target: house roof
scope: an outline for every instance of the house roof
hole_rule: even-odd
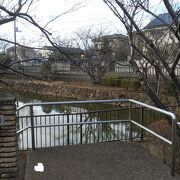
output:
[[[27,51],[35,52],[34,51],[34,49],[32,48],[26,47],[22,47],[17,45],[16,48],[16,50],[20,50],[25,49]],[[14,51],[15,50],[15,46],[12,46],[6,49],[8,53],[10,53]]]
[[[172,23],[172,18],[169,13],[165,13],[163,14],[159,14],[157,19],[157,17],[156,17],[146,25],[143,29],[149,29],[159,27],[165,26],[165,24],[169,24],[168,25]]]
[[[95,38],[91,41],[97,41],[101,40],[105,38],[110,39],[118,39],[123,38],[121,39],[127,38],[127,36],[122,34],[111,34],[113,35],[108,35],[102,36],[99,38]]]
[[[76,54],[81,53],[84,51],[82,49],[78,48],[63,47],[62,47],[59,47],[61,51],[63,51],[65,53],[71,53],[74,54],[72,53]],[[45,46],[44,48],[51,51],[58,51],[55,47],[51,46]]]

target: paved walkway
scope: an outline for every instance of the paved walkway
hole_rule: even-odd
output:
[[[28,157],[26,175],[26,180],[176,180],[180,180],[180,176],[170,177],[170,168],[165,165],[156,158],[146,151],[141,146],[136,143],[124,142],[111,142],[109,143],[105,143],[86,145],[80,145],[65,147],[36,150],[35,152],[30,152]],[[34,172],[34,166],[39,162],[44,163],[45,171],[43,172]]]

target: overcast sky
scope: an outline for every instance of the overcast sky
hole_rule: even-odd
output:
[[[47,29],[51,32],[52,32],[54,37],[58,36],[71,38],[69,37],[73,36],[73,33],[79,31],[77,30],[82,29],[91,28],[99,30],[102,29],[106,31],[108,33],[125,33],[124,29],[120,22],[114,15],[102,0],[88,0],[84,2],[86,3],[81,4],[79,9],[73,12],[63,15],[53,22],[47,26]],[[35,13],[38,17],[39,21],[41,25],[45,25],[48,21],[60,14],[68,10],[80,1],[78,0],[40,0],[33,9],[33,13]],[[22,24],[17,22],[17,26],[19,26],[19,30],[24,29],[24,33],[28,31],[30,34],[31,32],[35,35],[36,34],[38,35],[36,30],[32,27],[26,26],[24,28]],[[18,35],[21,36],[25,34],[22,32]]]
[[[81,8],[73,12],[63,15],[48,25],[47,28],[50,32],[52,32],[54,37],[59,36],[63,38],[71,38],[74,32],[76,32],[80,29],[90,28],[97,29],[102,29],[111,34],[115,33],[119,33],[126,34],[123,26],[102,0],[86,0],[82,5],[81,3]],[[68,10],[81,0],[39,0],[33,5],[31,10],[31,14],[36,15],[39,23],[43,26],[50,20],[58,15],[63,13]],[[17,20],[17,26],[19,31],[17,34],[17,40],[26,43],[30,41],[36,41],[40,34],[37,29],[21,21]],[[0,27],[1,32],[5,29],[5,34],[11,35],[13,38],[13,23],[8,24],[6,28]],[[162,7],[158,5],[161,0],[151,0],[151,6],[153,6],[157,9],[158,6],[158,13],[161,13]],[[150,19],[144,19],[144,23],[148,23]],[[180,0],[176,1],[180,2]]]

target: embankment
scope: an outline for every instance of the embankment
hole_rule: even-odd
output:
[[[71,83],[55,82],[34,81],[36,82],[29,81],[13,80],[14,81],[10,80],[8,82],[9,84],[13,84],[13,86],[14,91],[32,93],[42,95],[53,96],[65,98],[70,98],[79,100],[96,99],[111,99],[120,98],[135,99],[146,103],[150,103],[149,99],[145,93],[141,91],[129,90],[124,90],[119,88],[111,87],[100,86],[76,84]],[[5,88],[5,86],[1,84],[0,88]],[[8,87],[10,89],[13,87]],[[167,98],[163,100],[167,100]]]
[[[135,99],[143,102],[148,103],[150,102],[147,97],[145,93],[139,90],[138,91],[132,90],[124,90],[119,88],[111,87],[100,86],[77,84],[59,82],[55,82],[29,81],[25,81],[9,80],[8,83],[13,85],[13,87],[11,86],[6,87],[6,86],[1,84],[0,88],[9,88],[9,90],[14,91],[24,92],[31,93],[48,96],[52,96],[59,97],[76,99],[80,100],[93,99],[107,99],[122,98],[126,98]],[[150,148],[151,144],[146,144],[147,148],[151,149]],[[155,118],[157,116],[151,115]],[[149,110],[148,113],[149,115]],[[157,145],[156,148],[157,150]]]

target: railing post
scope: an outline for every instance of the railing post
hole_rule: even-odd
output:
[[[141,110],[141,125],[145,126],[144,125],[144,107],[142,107]],[[144,135],[144,131],[141,127],[141,141],[143,141]]]
[[[178,167],[180,167],[180,137],[178,135],[177,140],[179,142],[177,142],[178,156]]]
[[[31,135],[32,145],[32,149],[35,150],[35,141],[34,128],[34,122],[33,113],[34,115],[33,110],[33,106],[30,106],[30,113],[31,127]]]
[[[131,115],[132,117],[132,102],[129,101],[129,119],[130,123],[129,136],[131,143],[133,139],[132,136],[132,124],[131,119],[132,121],[131,117],[132,119]]]
[[[175,176],[175,170],[176,158],[175,154],[176,154],[175,150],[176,152],[176,119],[172,118],[172,139],[171,154],[171,175],[174,176]]]
[[[80,144],[82,144],[82,124],[80,126]],[[82,114],[80,114],[80,122],[82,123]]]
[[[67,145],[69,145],[69,136],[70,138],[69,129],[69,125],[67,125]],[[67,124],[69,124],[69,113],[67,116]]]

